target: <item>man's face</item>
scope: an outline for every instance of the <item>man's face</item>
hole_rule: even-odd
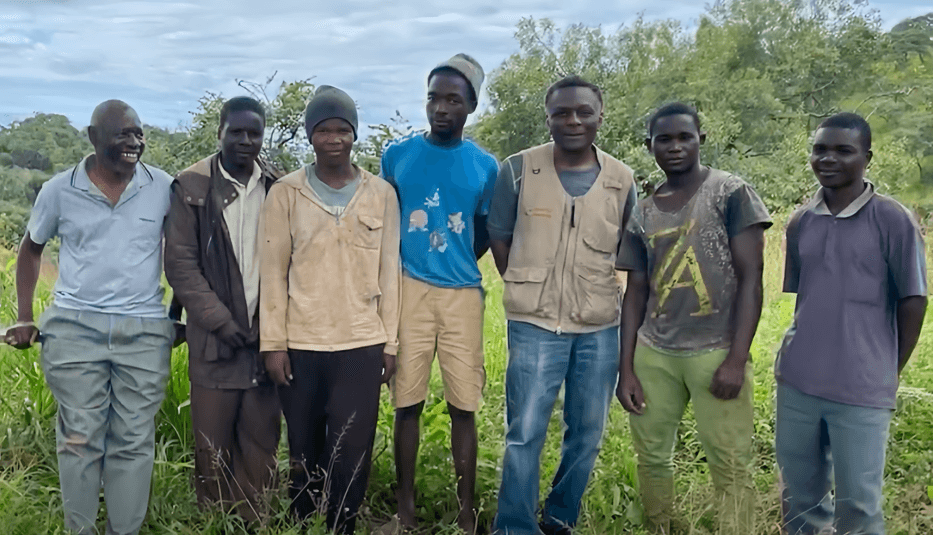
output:
[[[309,136],[317,161],[324,163],[339,164],[350,161],[350,155],[354,140],[354,134],[353,129],[349,122],[339,118],[330,118],[317,124]]]
[[[547,124],[555,144],[567,152],[577,152],[588,148],[593,144],[598,130],[602,122],[602,107],[596,94],[592,89],[585,87],[566,87],[555,90],[546,104]]]
[[[470,98],[470,90],[468,82],[461,76],[454,73],[441,71],[433,75],[429,81],[426,111],[432,134],[442,138],[451,138],[461,133],[468,116],[475,108]]]
[[[810,164],[818,180],[823,187],[834,189],[841,188],[862,182],[865,170],[871,158],[871,151],[865,151],[862,146],[860,132],[855,129],[832,127],[819,128],[815,135],[810,158]]]
[[[145,141],[141,122],[135,111],[130,108],[125,109],[113,108],[105,114],[95,130],[91,140],[94,145],[97,162],[102,167],[120,175],[132,174],[145,148]]]
[[[699,154],[700,146],[705,139],[705,133],[699,132],[693,117],[687,114],[678,114],[658,118],[652,128],[651,137],[647,142],[648,148],[653,154],[658,165],[667,174],[678,174],[686,172],[699,164]]]
[[[262,146],[264,131],[264,121],[258,113],[248,110],[241,110],[229,114],[226,121],[221,127],[218,135],[221,145],[222,157],[226,163],[242,168],[250,167],[259,155]]]

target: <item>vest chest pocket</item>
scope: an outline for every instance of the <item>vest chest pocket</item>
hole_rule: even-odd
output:
[[[505,285],[503,297],[503,305],[506,311],[519,314],[531,314],[538,311],[545,281],[550,268],[542,267],[509,267],[503,275]]]

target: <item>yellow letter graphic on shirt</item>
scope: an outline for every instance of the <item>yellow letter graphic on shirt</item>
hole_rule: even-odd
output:
[[[708,315],[714,312],[706,285],[701,272],[693,246],[687,244],[687,238],[694,223],[692,219],[685,227],[664,230],[649,237],[649,246],[654,247],[655,239],[678,235],[676,242],[668,249],[667,253],[660,262],[654,276],[654,285],[658,294],[658,302],[656,310],[652,313],[653,317],[658,317],[670,295],[671,291],[677,288],[692,288],[697,295],[699,309],[690,316],[701,316]]]

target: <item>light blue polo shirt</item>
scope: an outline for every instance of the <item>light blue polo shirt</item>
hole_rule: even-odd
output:
[[[150,318],[164,318],[166,314],[161,286],[163,222],[169,212],[171,176],[159,169],[138,163],[133,177],[114,207],[89,179],[86,170],[87,157],[75,167],[58,174],[44,184],[36,199],[27,229],[33,242],[41,244],[56,236],[61,238],[59,257],[59,274],[54,291],[54,304],[62,308]]]

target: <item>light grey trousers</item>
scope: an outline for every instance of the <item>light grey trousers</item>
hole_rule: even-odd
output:
[[[147,510],[154,456],[155,416],[164,397],[165,384],[169,371],[173,329],[170,319],[144,318],[65,309],[53,305],[41,317],[41,330],[43,334],[42,364],[46,380],[58,404],[56,434],[60,481],[66,528],[82,535],[95,533],[101,483],[108,512],[107,535],[134,535],[140,531]]]

